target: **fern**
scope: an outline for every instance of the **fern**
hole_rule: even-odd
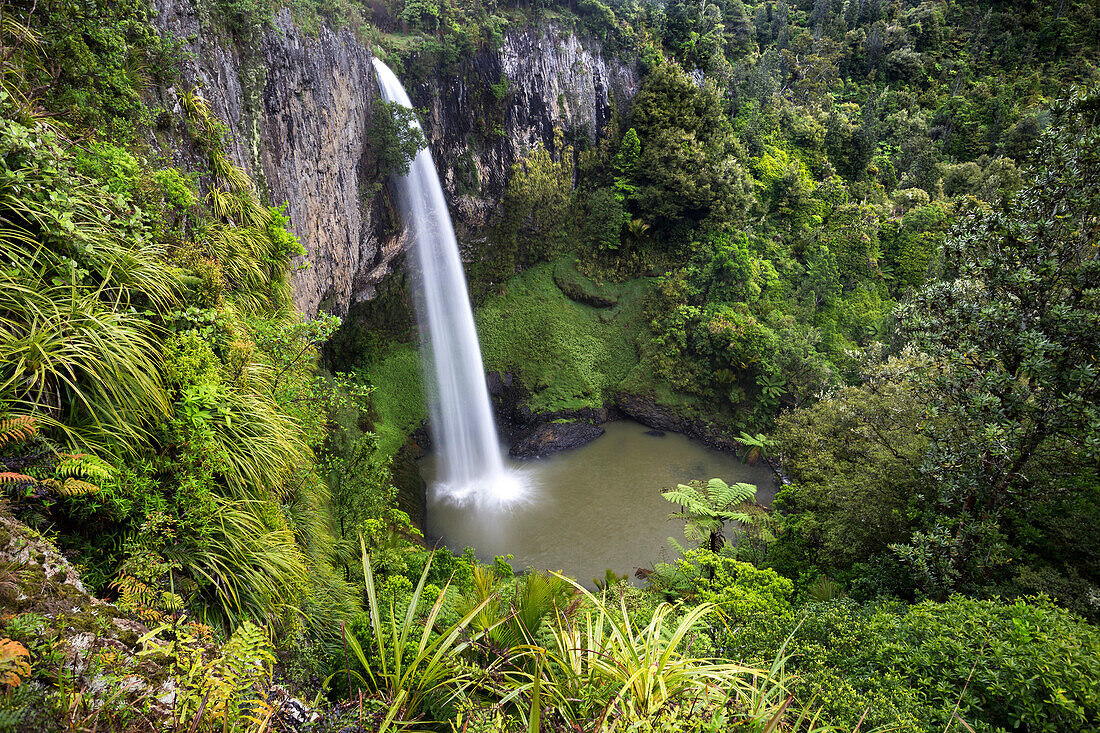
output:
[[[30,676],[31,670],[29,661],[30,653],[23,645],[6,637],[0,641],[0,685],[14,687],[21,684],[22,678]]]
[[[0,472],[0,489],[12,489],[19,490],[30,486],[34,486],[38,484],[38,480],[28,475],[12,472]]]
[[[88,495],[98,493],[100,490],[98,486],[75,478],[67,478],[55,491],[57,494],[70,497]]]
[[[96,456],[88,454],[63,454],[55,468],[58,475],[67,478],[81,478],[96,482],[102,482],[111,479],[115,474],[115,469],[109,464]]]
[[[714,478],[705,483],[678,484],[675,488],[662,492],[662,497],[682,507],[681,513],[670,514],[670,518],[682,518],[686,521],[685,534],[690,539],[701,542],[708,539],[711,551],[718,551],[723,526],[729,522],[739,522],[745,524],[756,524],[756,518],[754,510],[756,489],[755,485],[744,483],[728,484],[720,479]]]
[[[123,573],[120,577],[110,584],[119,592],[119,598],[116,604],[119,608],[133,614],[147,623],[159,623],[163,621],[165,615],[159,609],[161,597],[159,591],[145,582],[128,574]]]
[[[36,419],[31,416],[24,415],[12,418],[0,419],[0,448],[10,443],[20,443],[26,441],[38,433],[38,424]]]
[[[266,631],[252,623],[247,621],[240,625],[223,647],[221,656],[210,664],[208,683],[204,694],[210,695],[208,709],[212,718],[231,724],[242,713],[250,718],[261,712],[257,703],[265,698],[265,684],[270,680],[271,672],[275,660],[271,642]]]

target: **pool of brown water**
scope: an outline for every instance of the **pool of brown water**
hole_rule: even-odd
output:
[[[470,546],[483,561],[510,554],[513,568],[561,571],[587,585],[610,569],[620,575],[633,575],[635,570],[671,559],[668,537],[685,544],[682,520],[668,518],[678,508],[659,495],[662,490],[692,480],[720,478],[729,483],[746,482],[758,486],[757,500],[769,505],[776,491],[773,475],[766,465],[746,466],[735,455],[714,451],[679,434],[649,435],[645,426],[627,420],[605,424],[606,434],[583,447],[529,462],[509,461],[509,467],[523,474],[530,487],[526,500],[504,507],[472,503],[458,504],[447,501],[442,492],[433,491],[436,474],[436,458],[430,455],[420,461],[421,473],[428,484],[427,529],[430,541],[438,540],[457,553]]]

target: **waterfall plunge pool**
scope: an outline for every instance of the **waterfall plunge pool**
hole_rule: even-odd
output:
[[[457,553],[471,546],[482,561],[511,553],[514,569],[559,570],[590,587],[593,578],[603,578],[607,569],[633,577],[634,570],[672,559],[666,538],[673,537],[684,544],[683,521],[668,518],[678,508],[659,495],[662,490],[687,481],[720,478],[730,483],[741,481],[757,485],[757,501],[769,505],[777,489],[773,475],[766,465],[746,466],[735,456],[712,450],[679,434],[649,435],[645,426],[626,420],[604,424],[605,434],[585,446],[531,461],[506,461],[506,468],[519,474],[529,486],[527,500],[503,507],[486,503],[448,501],[446,492],[437,491],[437,456],[429,454],[419,462],[421,474],[428,485],[426,525],[429,542],[438,540]]]

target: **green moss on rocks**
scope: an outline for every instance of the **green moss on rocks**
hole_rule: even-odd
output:
[[[408,343],[395,346],[382,358],[366,368],[362,373],[373,387],[372,402],[376,415],[373,430],[378,437],[378,451],[384,455],[394,455],[404,444],[408,435],[422,425],[427,420],[427,410],[423,393],[420,358],[415,344]]]
[[[616,287],[616,316],[608,320],[601,318],[604,310],[568,297],[555,278],[559,265],[542,263],[510,279],[477,310],[476,319],[486,371],[513,372],[532,396],[529,405],[535,412],[552,412],[569,409],[598,408],[608,403],[620,383],[638,362],[635,340],[643,325],[641,305],[650,283],[646,280],[633,281]],[[580,275],[570,265],[560,265],[562,273],[572,271],[576,277],[567,281],[580,287]],[[589,288],[598,287],[585,277]]]
[[[620,296],[620,288],[614,284],[606,283],[599,284],[578,271],[575,260],[570,256],[559,260],[554,264],[553,279],[558,288],[570,299],[577,302],[599,308],[608,308],[617,304]]]

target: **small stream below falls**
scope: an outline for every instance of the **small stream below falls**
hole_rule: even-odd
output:
[[[562,571],[588,586],[608,569],[633,576],[635,569],[670,559],[667,537],[674,537],[683,544],[682,521],[667,518],[677,508],[660,496],[661,490],[693,479],[721,478],[730,483],[741,481],[758,485],[757,500],[769,505],[776,491],[772,472],[764,465],[746,466],[736,456],[711,450],[679,434],[647,435],[647,427],[629,420],[605,424],[606,434],[583,447],[532,461],[506,461],[508,468],[526,475],[531,487],[529,500],[502,508],[469,503],[459,506],[436,494],[437,458],[431,454],[420,461],[420,472],[429,486],[426,524],[430,542],[438,540],[456,552],[472,546],[484,562],[498,555],[513,554],[512,567]]]

